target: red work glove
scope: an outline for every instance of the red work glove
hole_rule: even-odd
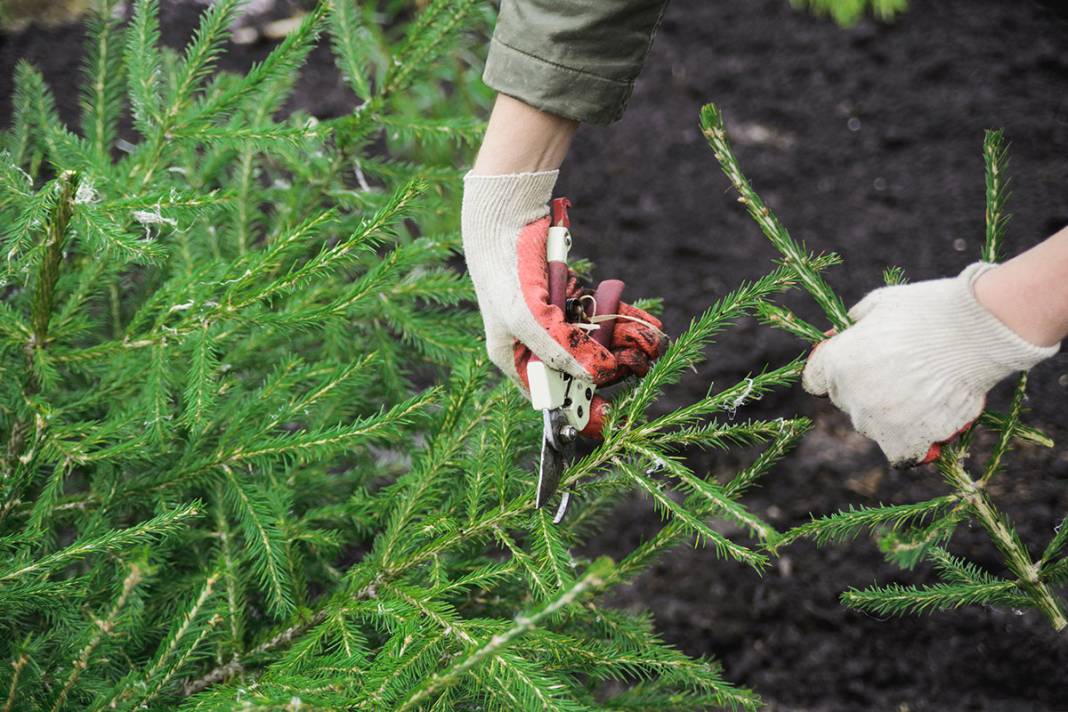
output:
[[[519,282],[525,305],[535,320],[557,344],[563,347],[598,388],[618,382],[629,375],[644,376],[667,346],[660,321],[645,311],[621,302],[610,345],[605,348],[592,339],[587,330],[566,321],[565,314],[556,306],[549,303],[548,284],[548,264],[546,250],[550,217],[545,217],[528,225],[520,231],[516,245]],[[590,410],[590,420],[582,434],[587,437],[600,438],[608,403],[595,394]],[[515,369],[524,386],[530,389],[527,380],[527,365],[533,353],[528,346],[517,340],[513,347]],[[578,299],[582,294],[576,274],[570,272],[566,297]]]

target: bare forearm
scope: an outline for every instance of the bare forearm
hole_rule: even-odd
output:
[[[1051,346],[1068,337],[1068,226],[1040,244],[988,272],[977,280],[974,287],[976,298],[990,311],[1024,339],[1038,346]]]
[[[565,158],[575,132],[580,124],[574,121],[541,111],[507,95],[499,94],[495,103],[480,150],[472,171],[475,175],[497,175],[552,170],[559,168]]]

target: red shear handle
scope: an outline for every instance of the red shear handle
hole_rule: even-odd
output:
[[[615,279],[601,281],[595,292],[594,297],[596,301],[595,316],[614,315],[618,313],[619,305],[625,282]],[[612,340],[616,319],[612,318],[599,323],[599,327],[592,335],[593,340],[602,346],[608,348]]]
[[[548,262],[548,290],[549,302],[560,309],[566,317],[566,290],[568,278],[568,269],[566,263],[559,261]],[[529,364],[542,361],[536,354],[530,354]]]
[[[566,293],[569,274],[566,262],[556,260],[548,262],[548,281],[549,303],[559,308],[566,313]],[[568,209],[571,205],[570,200],[564,197],[551,200],[551,226],[569,228],[570,224]]]
[[[570,200],[566,197],[556,198],[551,200],[551,212],[552,218],[551,225],[556,226],[561,226],[566,228],[570,228],[570,223],[568,211],[572,204]]]
[[[569,274],[567,263],[560,261],[550,261],[548,264],[548,293],[549,303],[557,307],[566,315],[566,294]]]
[[[547,280],[548,300],[551,305],[558,307],[565,316],[567,312],[566,297],[569,275],[569,271],[566,262],[559,260],[550,260],[547,264]],[[569,227],[569,219],[566,211],[571,202],[566,198],[557,198],[552,201],[552,222],[553,226]],[[530,356],[530,362],[538,362],[541,360],[535,355]]]

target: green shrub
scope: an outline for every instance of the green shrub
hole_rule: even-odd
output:
[[[3,472],[0,482],[0,699],[5,710],[116,709],[681,709],[758,706],[756,695],[726,683],[716,662],[686,657],[658,639],[648,616],[605,608],[597,595],[644,570],[662,551],[696,538],[720,555],[762,569],[767,555],[722,534],[711,518],[735,521],[760,545],[775,546],[781,535],[738,501],[806,432],[805,420],[735,421],[734,410],[798,376],[801,360],[756,374],[665,416],[645,415],[661,390],[694,365],[717,333],[798,281],[790,266],[734,291],[699,316],[643,381],[620,389],[605,442],[564,474],[577,501],[561,527],[532,505],[540,420],[512,385],[500,383],[482,358],[468,281],[447,266],[457,253],[458,179],[456,148],[476,140],[481,126],[467,119],[486,97],[475,65],[450,49],[465,35],[482,46],[489,18],[472,0],[438,0],[416,14],[322,2],[268,57],[241,76],[215,72],[237,0],[215,2],[183,53],[159,48],[157,0],[136,0],[128,25],[113,20],[110,1],[98,6],[90,28],[80,131],[63,126],[41,76],[26,63],[17,68],[14,125],[0,137],[0,214],[4,300],[0,305],[0,420]],[[278,118],[306,56],[323,30],[360,105],[351,115],[322,123],[302,114]],[[637,488],[666,516],[663,528],[616,563],[584,561],[572,553],[616,503]],[[687,448],[764,445],[754,462],[724,482],[696,473],[682,460]],[[835,259],[807,259],[805,276]]]

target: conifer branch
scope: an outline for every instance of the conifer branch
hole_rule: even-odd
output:
[[[435,675],[413,691],[397,708],[401,712],[408,709],[446,687],[455,684],[456,680],[488,658],[497,655],[511,644],[513,640],[535,627],[543,620],[572,604],[588,591],[597,589],[603,585],[612,568],[610,559],[602,558],[590,565],[582,577],[539,608],[533,611],[516,615],[512,627],[500,634],[496,635],[459,659],[444,671]]]
[[[664,432],[652,432],[649,437],[653,441],[669,451],[694,445],[703,449],[712,448],[726,450],[765,443],[781,434],[783,426],[781,421],[748,420],[737,422],[730,422],[728,413],[727,423],[716,420]],[[747,380],[743,380],[740,384],[712,396],[721,402],[721,410],[729,410],[733,401],[751,387]],[[734,392],[733,400],[722,397],[729,392]],[[644,435],[646,430],[654,430],[651,424],[640,431]]]
[[[179,116],[189,107],[198,84],[210,71],[221,49],[224,34],[232,23],[240,0],[219,0],[205,11],[184,56],[177,67],[172,90],[167,97],[166,108],[161,108],[158,121],[153,127],[146,146],[142,148],[131,175],[141,175],[140,187],[144,189],[151,183],[168,142],[174,139],[179,127]],[[158,42],[158,5],[145,3],[145,12],[154,16],[143,21],[144,29],[139,28],[135,42]],[[142,50],[151,57],[155,56],[154,47],[134,46],[134,51]],[[153,81],[139,75],[138,80],[142,91],[152,92],[144,83]],[[155,104],[155,97],[140,97]]]
[[[21,674],[30,659],[27,653],[23,652],[11,663],[12,671],[8,694],[5,701],[3,712],[11,712],[14,704],[17,698],[18,685]]]
[[[985,237],[980,259],[987,262],[998,262],[1001,256],[1005,227],[1010,217],[1004,210],[1009,196],[1007,172],[1008,163],[1007,148],[1004,143],[1004,134],[1002,130],[987,130],[984,137],[983,150],[985,169],[986,206]]]
[[[476,408],[470,406],[485,373],[484,365],[468,361],[465,368],[459,368],[451,386],[444,419],[420,467],[415,468],[392,487],[390,493],[398,495],[396,505],[391,507],[385,530],[376,542],[376,556],[383,561],[391,560],[401,541],[409,536],[408,527],[424,504],[424,498],[431,494],[440,474],[440,469],[453,460],[471,433],[485,421],[495,403],[495,399],[486,399]]]
[[[1007,414],[1000,413],[988,409],[981,414],[978,423],[983,426],[1001,432],[1008,430],[1013,433],[1013,437],[1022,442],[1048,448],[1054,447],[1055,443],[1049,436],[1040,430],[1019,421],[1011,423]]]
[[[1040,566],[1044,569],[1048,567],[1052,560],[1064,547],[1068,542],[1068,513],[1054,529],[1054,536],[1050,541],[1044,551],[1040,561]]]
[[[88,139],[94,156],[96,171],[101,174],[111,163],[110,150],[116,139],[121,105],[123,66],[120,60],[121,50],[120,44],[119,21],[114,15],[114,0],[98,0],[92,10],[88,24],[89,50],[83,70],[82,125],[83,133]]]
[[[258,442],[249,447],[238,446],[234,451],[217,454],[215,464],[222,466],[232,466],[240,463],[260,461],[269,458],[284,458],[299,462],[317,458],[321,453],[334,451],[359,443],[368,442],[392,436],[399,427],[410,422],[412,417],[427,407],[436,400],[438,389],[432,388],[384,412],[354,421],[351,425],[337,426],[319,431],[295,435],[281,435]]]
[[[544,508],[537,511],[532,518],[531,532],[532,536],[532,547],[540,566],[546,568],[552,576],[553,590],[560,591],[570,585],[574,578],[573,572],[576,565],[549,513]]]
[[[966,501],[959,500],[956,505],[943,515],[932,519],[927,525],[883,532],[879,540],[879,546],[887,558],[903,568],[912,569],[934,550],[949,540],[959,524],[967,520],[969,514]]]
[[[441,50],[456,35],[477,5],[476,0],[432,0],[420,13],[408,29],[403,40],[391,59],[377,91],[362,103],[351,116],[341,118],[334,123],[339,135],[347,142],[354,143],[365,139],[378,129],[370,122],[379,117],[382,108],[411,85],[427,66],[426,58]],[[352,61],[359,61],[352,57],[342,55],[347,71]]]
[[[201,433],[204,429],[217,393],[218,387],[214,377],[219,365],[209,327],[205,326],[192,337],[192,349],[185,393],[185,407],[181,421],[195,434]]]
[[[1020,587],[1029,594],[1032,604],[1047,616],[1055,630],[1062,631],[1068,626],[1068,622],[1061,602],[1051,589],[1039,576],[1040,568],[1032,559],[1008,519],[997,510],[985,490],[980,487],[963,468],[959,456],[943,457],[938,462],[938,466],[944,477],[960,491],[978,520],[1002,554],[1006,565],[1019,580]]]
[[[14,94],[12,98],[13,115],[11,121],[11,127],[7,136],[6,147],[11,159],[10,167],[23,172],[32,186],[33,180],[31,175],[36,175],[37,157],[32,154],[32,133],[30,117],[30,99],[27,93],[27,86],[16,81]],[[29,172],[22,171],[28,166]]]
[[[943,548],[935,546],[931,548],[928,557],[935,565],[942,578],[948,583],[975,584],[984,584],[1001,583],[1003,580],[993,576],[975,564],[951,554]]]
[[[777,462],[798,444],[800,440],[812,427],[811,421],[806,418],[796,418],[791,420],[780,419],[775,421],[779,430],[774,440],[757,458],[752,464],[737,474],[725,485],[724,489],[728,496],[737,497],[754,485]]]
[[[812,259],[804,248],[793,240],[776,215],[769,210],[741,171],[737,160],[727,139],[727,134],[722,115],[714,104],[706,104],[701,111],[701,127],[723,171],[739,194],[739,199],[765,235],[783,256],[786,265],[795,271],[802,285],[825,311],[833,327],[839,330],[847,328],[850,322],[842,301],[829,285],[811,265]]]
[[[46,86],[40,73],[24,60],[20,60],[16,67],[15,78],[16,84],[20,86],[25,109],[30,115],[30,121],[36,128],[35,134],[41,151],[46,154],[58,173],[68,170],[84,173],[91,168],[92,162],[81,139],[68,130],[59,119],[54,98]]]
[[[530,585],[531,590],[535,597],[543,599],[548,598],[554,589],[546,579],[539,566],[535,563],[530,555],[521,547],[502,528],[498,527],[492,530],[496,538],[510,554],[512,559],[523,571]]]
[[[122,590],[106,617],[102,619],[95,619],[94,624],[97,629],[91,639],[87,642],[71,665],[71,670],[51,708],[52,712],[58,712],[62,709],[69,694],[81,675],[82,671],[86,669],[95,650],[106,637],[110,637],[114,632],[119,614],[123,610],[132,591],[142,580],[143,574],[140,568],[136,563],[129,567],[129,572],[123,582]]]
[[[751,402],[756,401],[775,388],[795,382],[800,375],[805,362],[799,358],[783,366],[746,377],[737,383],[714,394],[710,393],[704,398],[674,411],[635,429],[639,436],[649,436],[666,431],[664,438],[673,442],[676,435],[683,440],[699,437],[699,431],[675,430],[667,430],[671,428],[688,428],[706,416],[717,413],[726,413],[728,417],[734,417],[738,409]]]
[[[168,98],[170,108],[164,118],[164,124],[173,118],[190,100],[194,91],[201,80],[211,73],[213,66],[221,51],[223,43],[235,18],[241,0],[220,0],[207,8],[201,16],[200,22],[186,48],[178,69],[174,89]]]
[[[398,52],[399,57],[390,68],[384,80],[380,95],[380,99],[398,91],[402,91],[410,85],[416,71],[426,66],[425,58],[431,55],[440,44],[448,40],[462,26],[462,22],[475,6],[474,0],[433,0],[408,29],[405,40]]]
[[[667,473],[679,479],[685,490],[696,498],[704,501],[704,508],[710,509],[726,519],[733,521],[748,530],[751,534],[765,543],[772,544],[779,535],[772,527],[729,496],[718,484],[701,479],[680,463],[663,453],[659,453],[636,443],[628,448],[650,461],[657,464]]]
[[[283,144],[301,145],[309,139],[322,139],[326,137],[326,130],[313,119],[309,119],[301,126],[291,126],[261,125],[255,127],[241,128],[216,127],[183,129],[172,132],[170,140],[202,143],[243,144],[248,151],[269,151],[277,149]]]
[[[244,102],[248,101],[273,83],[293,75],[302,64],[319,34],[328,4],[325,0],[316,3],[312,11],[305,15],[297,29],[287,35],[283,41],[261,62],[254,64],[247,74],[221,91],[208,95],[189,111],[179,128],[201,126],[211,121],[228,115]]]
[[[646,410],[664,386],[676,381],[684,369],[691,367],[702,359],[704,346],[717,334],[742,316],[752,313],[759,303],[768,297],[786,290],[797,283],[797,278],[793,270],[783,267],[750,284],[744,284],[713,304],[670,344],[666,352],[652,367],[649,372],[633,390],[613,409],[613,413],[625,413],[626,420],[635,420]],[[681,418],[673,418],[661,424],[678,423]]]
[[[73,212],[75,196],[79,180],[75,173],[68,171],[61,174],[58,179],[57,194],[54,210],[47,225],[44,243],[44,251],[36,278],[32,310],[32,320],[33,338],[26,348],[34,352],[45,348],[48,341],[48,327],[53,314],[55,294],[67,233],[67,227]]]
[[[47,529],[46,523],[53,514],[56,503],[61,495],[64,481],[71,471],[72,463],[68,460],[54,466],[51,475],[35,501],[26,528],[26,534],[43,535]]]
[[[187,521],[200,515],[200,502],[193,502],[175,508],[127,529],[110,531],[100,536],[79,541],[57,552],[45,556],[27,564],[17,565],[0,571],[0,582],[20,579],[26,576],[45,574],[94,554],[118,551],[129,547],[154,541],[178,530],[187,525]]]
[[[225,500],[244,531],[244,540],[253,561],[259,584],[266,594],[270,611],[277,618],[283,617],[293,609],[293,585],[288,574],[286,543],[265,495],[253,486],[240,481],[229,466],[223,466]]]
[[[1041,579],[1046,582],[1056,585],[1068,582],[1068,558],[1063,558],[1058,561],[1047,566],[1041,571]]]
[[[459,144],[476,145],[485,130],[485,122],[467,117],[439,119],[382,117],[382,124],[391,140],[405,140],[427,144]]]
[[[883,276],[884,283],[888,286],[893,286],[906,284],[908,280],[905,276],[904,270],[900,267],[896,266],[891,266],[884,269]]]
[[[1015,583],[1006,581],[993,583],[972,583],[938,584],[921,587],[892,584],[886,587],[874,587],[862,590],[850,589],[841,595],[843,605],[878,615],[901,615],[911,613],[924,613],[973,605],[1028,606],[1030,598],[1019,593]]]
[[[661,489],[660,485],[646,477],[638,468],[618,459],[615,464],[620,470],[626,474],[646,493],[652,498],[655,506],[664,514],[670,514],[673,519],[681,522],[696,534],[699,541],[704,541],[711,544],[721,558],[731,558],[744,562],[759,572],[767,563],[766,557],[737,544],[722,534],[711,528],[684,506],[677,503]]]
[[[818,343],[827,337],[815,327],[800,318],[790,310],[770,302],[763,302],[758,305],[757,315],[761,323],[780,329],[810,343]]]
[[[227,518],[223,502],[225,495],[222,483],[218,481],[214,488],[213,510],[219,546],[220,570],[226,592],[226,616],[230,637],[228,648],[235,655],[243,650],[244,628],[244,601],[243,590],[239,579],[236,553],[232,537],[234,536]]]
[[[1009,449],[1013,440],[1018,434],[1018,425],[1022,410],[1023,402],[1026,396],[1027,378],[1026,372],[1019,376],[1013,395],[1009,413],[1005,416],[997,442],[978,483],[980,487],[984,487],[999,471],[1005,454]]]
[[[419,673],[427,668],[427,658],[432,655],[442,655],[443,640],[452,631],[431,626],[426,632],[412,626],[397,631],[383,648],[375,662],[367,672],[362,683],[363,707],[374,709],[384,708],[395,703],[398,690],[403,691],[406,682],[419,677]],[[395,660],[401,652],[409,653],[401,661]]]
[[[814,519],[785,533],[780,543],[784,545],[802,538],[812,538],[819,546],[832,542],[842,542],[855,537],[864,529],[874,530],[879,527],[888,527],[893,530],[933,517],[943,510],[953,505],[957,500],[956,495],[948,495],[921,502],[888,506],[849,508],[830,515]]]
[[[126,33],[127,43],[124,52],[124,64],[127,71],[130,101],[135,127],[144,137],[148,137],[161,120],[162,102],[159,83],[161,73],[159,52],[157,46],[160,37],[158,0],[134,0],[132,20]]]
[[[41,226],[49,223],[49,218],[55,209],[58,198],[58,179],[52,179],[44,184],[38,192],[28,194],[21,201],[11,225],[5,227],[3,233],[4,247],[8,274],[14,273],[16,265],[28,261],[41,250],[39,244],[31,247],[34,237]]]
[[[220,575],[213,571],[204,581],[195,599],[189,603],[154,655],[152,660],[141,674],[117,687],[109,701],[98,705],[95,709],[122,709],[138,703],[145,704],[155,696],[188,654],[198,646],[207,630],[216,626],[218,616],[212,616],[205,626],[200,625],[201,614],[209,601],[213,598],[215,585]],[[186,646],[185,640],[189,634],[196,635],[191,646]],[[170,662],[177,656],[177,665]]]
[[[138,707],[143,707],[156,698],[177,674],[183,669],[185,665],[198,649],[205,639],[222,620],[222,615],[215,614],[208,619],[201,630],[197,634],[196,638],[192,641],[175,661],[161,674],[153,687],[139,701]]]
[[[358,98],[365,102],[370,99],[371,93],[370,81],[366,73],[365,66],[368,62],[368,42],[367,32],[354,12],[357,8],[356,3],[349,0],[331,0],[328,16],[332,44],[337,64],[343,75]]]
[[[228,680],[244,670],[244,660],[256,658],[279,649],[291,643],[309,630],[315,628],[328,618],[328,611],[325,607],[312,615],[283,629],[252,649],[244,656],[235,655],[230,661],[211,670],[201,677],[186,684],[183,688],[182,696],[189,696],[206,689],[217,683]]]

